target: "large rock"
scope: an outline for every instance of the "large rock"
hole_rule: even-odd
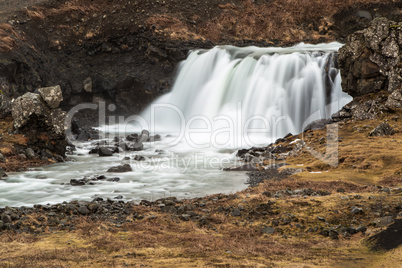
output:
[[[18,130],[28,138],[29,138],[28,145],[33,148],[42,149],[48,149],[57,154],[64,156],[67,143],[65,139],[65,121],[66,113],[60,109],[54,109],[50,108],[41,95],[34,93],[27,93],[14,100],[11,104],[11,110],[14,123],[14,128]],[[44,95],[48,100],[51,98]],[[54,92],[50,94],[53,95]]]
[[[59,105],[63,99],[62,93],[61,89],[59,85],[55,86],[42,88],[39,88],[38,91],[42,98],[46,103],[49,107],[53,109],[58,108]]]
[[[356,97],[385,90],[391,93],[401,87],[402,83],[402,22],[397,23],[384,18],[376,18],[371,23],[369,27],[348,36],[346,43],[339,51],[339,56],[338,60],[342,78],[342,85],[343,91],[347,92],[350,96]]]

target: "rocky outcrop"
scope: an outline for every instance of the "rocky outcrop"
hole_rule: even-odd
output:
[[[343,91],[347,92],[351,96],[356,97],[385,90],[391,94],[402,86],[402,22],[397,23],[384,18],[376,18],[371,23],[369,27],[365,29],[348,36],[346,43],[339,51],[339,66],[341,71]]]
[[[374,129],[369,133],[369,136],[378,136],[391,135],[395,134],[395,131],[387,122],[383,122]]]
[[[11,110],[14,123],[14,128],[24,134],[29,140],[27,144],[40,150],[47,149],[59,155],[64,156],[67,143],[65,139],[65,128],[64,126],[66,113],[56,106],[63,100],[60,87],[52,87],[50,88],[42,88],[37,91],[41,94],[33,93],[27,93],[12,101],[11,106]]]

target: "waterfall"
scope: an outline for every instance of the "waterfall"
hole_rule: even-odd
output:
[[[241,48],[230,46],[217,46],[210,50],[196,50],[191,52],[188,57],[179,67],[177,77],[171,92],[159,98],[141,114],[151,122],[152,132],[181,132],[183,136],[190,129],[194,137],[201,138],[201,133],[208,133],[213,136],[215,146],[230,147],[252,146],[256,143],[266,143],[290,133],[297,134],[313,119],[328,118],[352,99],[341,90],[339,71],[336,67],[337,50],[342,46],[338,42],[329,44],[313,45],[302,44],[287,48],[263,48],[251,47]],[[249,137],[260,137],[253,140]]]
[[[124,200],[153,200],[171,195],[181,198],[201,197],[207,194],[236,192],[245,188],[243,173],[221,171],[226,167],[237,165],[236,149],[269,144],[273,140],[290,132],[296,134],[302,131],[304,125],[314,119],[327,118],[352,99],[341,91],[341,80],[336,64],[336,53],[341,45],[337,43],[322,45],[300,45],[288,48],[268,48],[219,46],[209,50],[196,50],[191,52],[186,60],[179,66],[176,80],[171,92],[162,96],[154,102],[140,115],[134,115],[128,118],[119,117],[119,122],[109,119],[113,124],[103,126],[103,133],[112,134],[108,138],[111,143],[114,134],[119,136],[147,129],[156,134],[161,134],[161,140],[144,143],[144,150],[137,152],[126,151],[104,159],[87,153],[94,147],[90,142],[77,145],[78,154],[70,156],[75,161],[42,167],[38,171],[10,174],[6,181],[0,181],[0,207],[53,203],[69,200],[91,200],[96,197],[113,199],[118,195],[124,196]],[[118,174],[119,182],[100,181],[90,186],[75,187],[69,184],[70,180],[101,173],[113,166],[120,165],[127,155],[133,160],[137,154],[146,157],[146,161],[129,160],[134,171]]]

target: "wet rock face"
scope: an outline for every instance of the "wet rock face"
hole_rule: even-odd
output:
[[[348,36],[346,43],[339,51],[339,63],[342,79],[342,85],[343,91],[347,92],[350,96],[356,97],[385,90],[392,94],[396,90],[402,86],[402,22],[397,23],[384,18],[376,18],[371,23],[369,27]]]
[[[62,100],[60,87],[53,87],[49,88],[39,89],[40,94],[32,93],[27,93],[19,97],[11,103],[11,111],[14,122],[14,128],[23,133],[29,140],[28,145],[41,149],[48,149],[57,154],[64,156],[67,143],[65,140],[65,128],[64,126],[66,113],[57,107],[61,100]]]

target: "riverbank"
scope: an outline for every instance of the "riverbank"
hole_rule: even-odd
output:
[[[308,267],[325,266],[355,266],[376,267],[400,262],[399,236],[402,217],[402,181],[399,163],[401,159],[398,149],[402,139],[400,118],[402,111],[397,110],[392,114],[386,114],[375,120],[339,122],[339,158],[342,162],[336,167],[325,165],[310,154],[306,147],[286,158],[287,165],[278,170],[303,169],[302,173],[263,179],[260,183],[241,192],[225,195],[220,194],[187,200],[178,200],[174,197],[162,199],[153,202],[127,203],[116,199],[106,200],[96,199],[91,202],[76,201],[53,205],[39,205],[32,208],[8,208],[0,209],[2,224],[1,238],[3,255],[2,262],[6,267],[31,266],[108,266],[113,265],[117,267],[146,265],[160,267],[172,265],[177,267],[200,266],[285,266],[304,265]],[[274,145],[283,147],[294,146],[294,141],[302,140],[311,148],[324,153],[325,129],[307,131],[304,135],[290,136]],[[383,121],[389,122],[396,134],[372,137],[368,134]]]

